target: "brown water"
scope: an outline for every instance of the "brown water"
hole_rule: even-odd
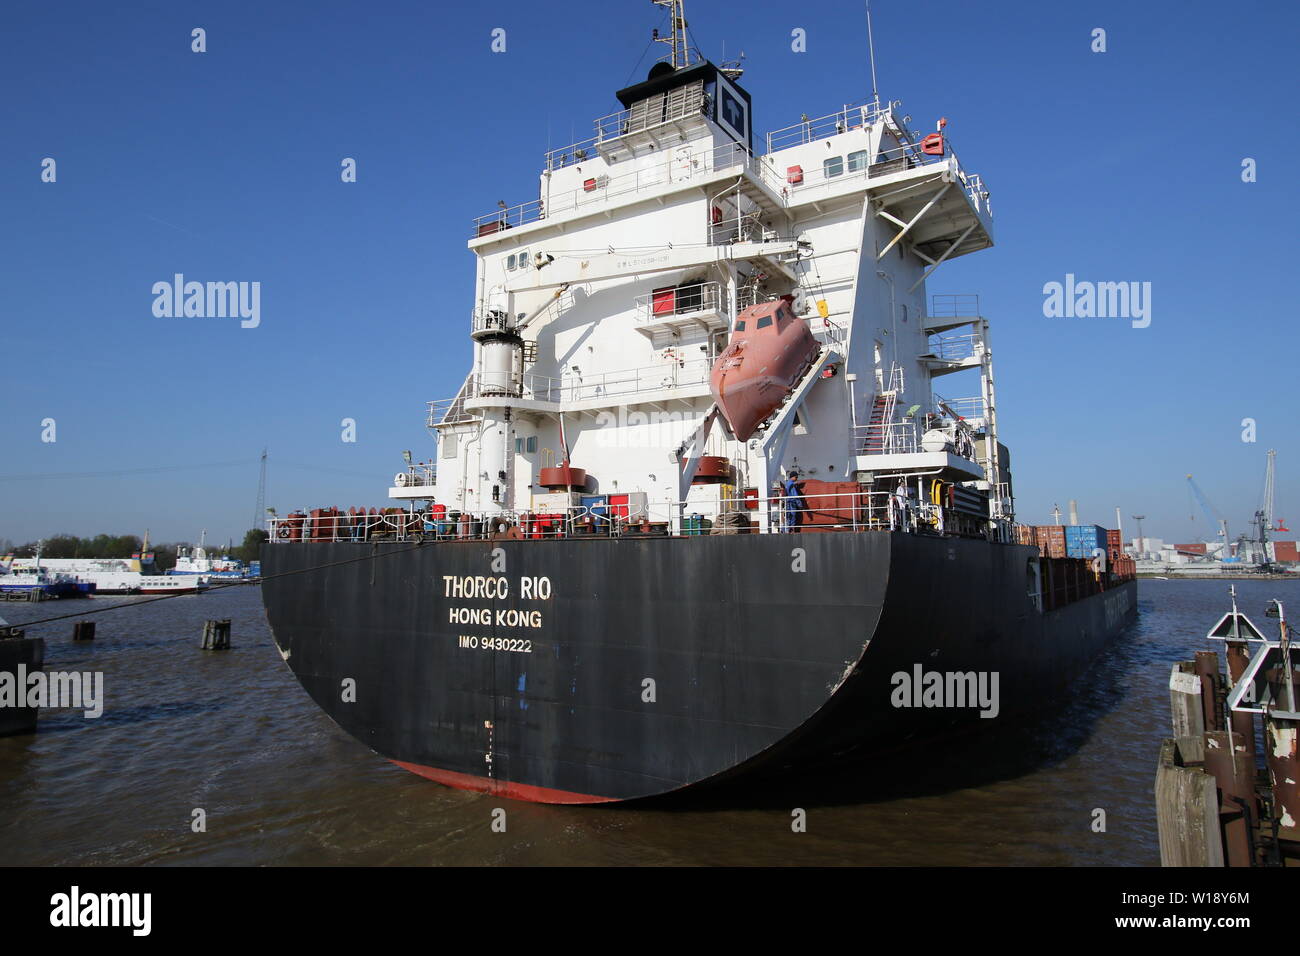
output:
[[[29,631],[47,639],[47,669],[103,671],[107,701],[102,718],[88,721],[77,711],[45,711],[37,735],[0,740],[0,864],[620,864],[1157,865],[1158,851],[1152,793],[1157,749],[1170,724],[1167,685],[1170,663],[1216,645],[1201,638],[1228,606],[1227,581],[1144,581],[1139,584],[1140,621],[1113,645],[1057,712],[990,738],[964,738],[936,747],[921,761],[895,758],[848,774],[795,780],[683,802],[613,810],[540,806],[447,789],[394,767],[339,730],[303,693],[272,643],[255,586],[178,598],[98,615],[94,643],[72,644],[70,620]],[[1264,601],[1276,596],[1300,611],[1300,581],[1237,581],[1240,605],[1262,627]],[[234,648],[227,652],[200,651],[202,621],[230,616]],[[79,604],[0,605],[0,614],[15,624],[77,610]],[[807,811],[807,832],[791,832],[792,809]],[[206,810],[207,832],[191,832],[193,809]],[[506,810],[506,833],[491,830],[495,808]],[[1094,807],[1106,810],[1106,832],[1093,832]],[[139,598],[104,598],[88,604],[139,603]]]

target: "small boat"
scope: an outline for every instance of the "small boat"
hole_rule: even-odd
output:
[[[90,596],[95,593],[95,584],[81,581],[69,575],[51,572],[41,567],[12,570],[0,575],[0,592],[6,593],[39,591],[50,597],[81,597]]]
[[[711,391],[718,406],[736,438],[745,442],[778,409],[816,358],[819,348],[805,321],[794,314],[788,299],[782,298],[746,308],[736,318],[730,343],[714,364],[711,375]]]

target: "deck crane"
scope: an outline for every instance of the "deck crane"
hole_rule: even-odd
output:
[[[1229,545],[1230,539],[1226,520],[1210,503],[1191,475],[1187,474],[1187,479],[1191,493],[1200,506],[1211,525],[1218,525],[1218,535],[1222,541],[1222,550],[1219,559],[1225,561],[1231,560]]]

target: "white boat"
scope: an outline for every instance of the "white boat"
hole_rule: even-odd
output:
[[[206,590],[209,586],[206,580],[200,575],[147,575],[141,577],[140,594],[195,593]]]
[[[193,548],[178,548],[176,566],[166,573],[173,576],[197,576],[205,583],[214,580],[224,582],[246,580],[251,575],[241,560],[224,555],[217,557],[210,557],[204,545],[207,531],[202,531],[199,545]]]

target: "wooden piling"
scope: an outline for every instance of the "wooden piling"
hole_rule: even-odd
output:
[[[1215,779],[1203,770],[1204,750],[1202,738],[1197,735],[1165,738],[1161,748],[1155,786],[1158,831],[1162,866],[1222,867],[1224,862],[1219,823],[1219,801]]]
[[[1173,735],[1177,737],[1193,737],[1200,739],[1206,730],[1202,700],[1202,682],[1196,671],[1196,662],[1184,660],[1173,665],[1169,685]]]
[[[230,648],[230,633],[231,619],[209,620],[205,622],[203,636],[202,649],[223,650]]]
[[[72,635],[72,641],[89,641],[94,639],[95,633],[96,623],[92,621],[79,621],[74,623]]]

